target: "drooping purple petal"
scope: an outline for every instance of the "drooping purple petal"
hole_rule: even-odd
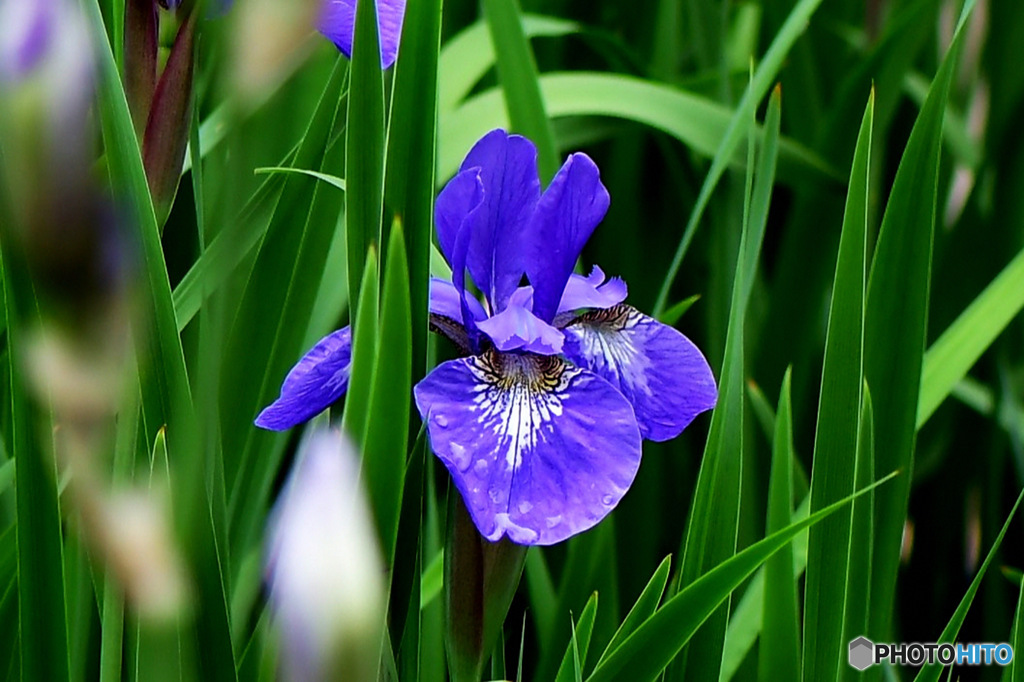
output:
[[[610,203],[609,194],[601,182],[597,167],[587,155],[578,152],[569,157],[541,198],[529,227],[529,247],[525,270],[534,288],[533,313],[549,322],[557,312],[562,295],[582,248],[607,211]]]
[[[553,355],[561,352],[564,340],[562,332],[537,317],[526,308],[510,303],[503,311],[477,323],[477,327],[489,337],[499,351],[523,350],[545,355]]]
[[[585,314],[564,328],[565,340],[564,353],[571,361],[596,373],[618,388],[633,406],[643,437],[655,441],[664,441],[675,437],[700,413],[714,407],[718,396],[715,379],[707,362],[697,347],[677,330],[639,312],[627,305],[618,306]]]
[[[557,309],[558,313],[587,308],[595,308],[602,309],[611,307],[620,303],[627,298],[627,287],[624,281],[617,277],[606,280],[605,273],[596,264],[592,269],[591,274],[587,277],[571,274],[567,282]]]
[[[525,267],[523,256],[525,231],[540,196],[540,187],[537,166],[537,149],[530,140],[518,135],[510,135],[503,130],[494,130],[480,139],[467,155],[461,167],[461,172],[478,167],[483,186],[483,210],[479,221],[474,226],[466,264],[474,281],[490,302],[492,312],[502,311],[508,298],[519,284]]]
[[[431,277],[429,290],[430,304],[430,312],[447,317],[459,323],[464,325],[462,305],[458,291],[453,283],[436,277]],[[464,302],[469,309],[474,320],[482,320],[486,318],[486,313],[479,301],[472,297],[467,295]]]
[[[318,30],[335,44],[346,56],[351,58],[357,0],[325,0],[318,23]],[[379,39],[381,51],[381,68],[386,69],[395,62],[399,45],[405,9],[406,0],[376,0]]]
[[[630,404],[609,382],[586,370],[572,366],[556,357],[489,352],[483,355],[449,361],[439,366],[413,389],[417,406],[426,423],[433,451],[449,470],[479,531],[491,542],[506,536],[515,543],[549,545],[592,527],[612,510],[631,484],[640,461],[641,438]]]
[[[452,266],[456,239],[461,229],[476,208],[482,206],[484,189],[479,168],[471,168],[460,172],[446,184],[435,201],[435,222],[439,245],[442,253]]]
[[[347,389],[351,356],[351,327],[344,327],[323,338],[309,351],[300,360],[286,376],[278,399],[262,411],[255,421],[256,425],[265,429],[277,431],[286,430],[306,421],[321,412],[342,396]]]

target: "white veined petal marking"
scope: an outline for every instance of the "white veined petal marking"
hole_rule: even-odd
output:
[[[600,374],[612,375],[619,385],[628,385],[634,392],[639,391],[650,394],[646,373],[652,363],[645,353],[633,343],[633,335],[627,332],[643,322],[643,316],[636,309],[626,305],[618,305],[607,309],[592,311],[581,316],[563,330],[576,335],[581,353],[593,363],[592,368]]]
[[[553,420],[562,414],[564,395],[573,379],[582,371],[556,357],[527,354],[500,353],[492,350],[470,359],[469,368],[478,381],[473,390],[474,409],[480,411],[479,420],[481,425],[494,433],[498,443],[498,455],[503,456],[508,467],[514,470],[521,466],[523,453],[535,449],[539,438],[544,440],[554,429]]]

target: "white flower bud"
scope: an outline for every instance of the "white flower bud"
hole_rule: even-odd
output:
[[[309,435],[301,446],[294,469],[270,520],[267,571],[270,595],[282,641],[283,675],[289,680],[367,680],[375,678],[383,629],[385,602],[384,567],[371,514],[359,481],[359,462],[348,440],[338,431],[319,431]]]

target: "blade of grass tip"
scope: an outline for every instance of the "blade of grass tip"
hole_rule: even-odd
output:
[[[1024,609],[1024,575],[1022,575],[1018,581],[1020,592],[1014,618],[1012,634],[1011,639],[1014,652],[1024,651]],[[1016,657],[1011,663],[1010,678],[1011,682],[1024,682],[1024,662],[1022,662]]]
[[[358,311],[354,321],[352,337],[352,358],[349,385],[344,407],[343,426],[359,450],[362,451],[369,413],[369,404],[374,384],[374,375],[378,350],[378,287],[376,250],[372,245],[366,255]]]
[[[926,352],[921,377],[921,385],[916,424],[919,430],[958,383],[1007,326],[1024,308],[1024,251],[1021,251],[941,335]]]
[[[627,678],[640,682],[654,679],[688,642],[695,632],[728,597],[777,551],[789,545],[797,535],[829,515],[845,508],[860,496],[883,485],[898,476],[900,472],[892,472],[870,486],[775,533],[749,546],[702,575],[698,580],[682,589],[645,622],[587,678],[588,682],[610,682]]]
[[[375,514],[386,564],[390,567],[393,563],[405,475],[411,388],[411,360],[410,291],[403,230],[397,219],[391,230],[386,258],[379,337],[368,414],[363,443],[363,474],[370,501]]]
[[[598,596],[596,592],[590,597],[577,623],[572,625],[571,638],[555,678],[555,682],[571,682],[581,680],[583,664],[586,659],[598,607]]]
[[[356,5],[347,118],[345,172],[348,189],[345,199],[349,293],[350,303],[358,306],[364,265],[371,245],[377,250],[383,248],[381,228],[383,197],[385,133],[384,91],[377,23],[376,3],[363,2]],[[353,318],[358,312],[357,307],[352,309]]]
[[[36,437],[36,423],[23,382],[21,369],[24,365],[21,329],[16,326],[13,272],[6,266],[3,252],[0,248],[0,284],[2,288],[7,330],[7,377],[10,383],[6,388],[10,411],[9,439],[17,464],[15,468],[16,536],[18,574],[17,591],[21,680],[67,680],[69,676],[69,654],[65,604],[65,588],[59,504],[55,461]],[[31,292],[27,291],[24,300],[32,299]]]
[[[950,620],[938,638],[932,641],[943,643],[954,643],[957,636],[978,591],[982,580],[995,557],[1007,531],[1017,512],[1024,497],[1024,490],[1022,490],[987,555]],[[944,666],[938,663],[924,665],[915,678],[915,682],[934,682],[938,680]]]
[[[297,173],[307,175],[315,178],[344,191],[346,190],[346,184],[344,179],[339,177],[307,169],[275,166],[277,167],[263,167],[254,169],[254,174],[289,173]]]
[[[387,145],[386,167],[394,170],[385,177],[385,207],[402,220],[409,269],[412,341],[412,380],[414,384],[425,375],[427,358],[429,275],[437,144],[438,90],[442,0],[431,0],[407,4],[400,50],[396,64]]]
[[[806,27],[811,17],[821,3],[821,0],[801,0],[794,7],[758,65],[749,86],[737,106],[728,128],[717,150],[670,266],[653,309],[654,316],[658,317],[666,306],[672,285],[711,195],[751,124],[754,110],[775,79],[787,54]]]
[[[125,620],[124,615],[124,600],[121,589],[113,575],[108,573],[104,578],[104,582],[101,612],[101,640],[99,682],[119,682],[122,674]],[[115,485],[127,479],[134,463],[135,445],[139,436],[139,395],[132,390],[119,413],[115,435],[113,469],[113,481]],[[138,377],[136,376],[127,385],[138,387]]]
[[[872,93],[868,99],[857,140],[851,172],[830,304],[811,475],[811,509],[815,510],[844,497],[854,490],[855,459],[849,455],[856,452],[860,425],[851,415],[860,415],[863,379],[864,311],[867,241],[868,197],[874,97]],[[810,531],[805,583],[803,660],[804,672],[808,679],[833,679],[839,674],[844,644],[842,607],[847,589],[849,562],[848,550],[852,519],[851,514],[837,514]],[[835,617],[838,605],[841,617]]]
[[[847,554],[849,567],[845,598],[844,631],[840,642],[845,643],[863,635],[867,630],[869,618],[868,610],[871,582],[871,569],[873,552],[874,504],[873,493],[869,493],[853,503],[850,541]],[[854,478],[857,489],[874,480],[874,423],[873,408],[869,386],[865,383],[863,391],[860,422],[860,434],[858,442]],[[851,666],[840,666],[840,677],[853,682],[862,676]]]
[[[876,471],[902,469],[912,473],[918,399],[926,337],[933,235],[937,206],[937,190],[944,109],[965,33],[962,27],[975,2],[967,0],[951,46],[942,61],[926,101],[919,114],[898,167],[880,229],[869,278],[865,322],[865,377],[873,389],[875,425]],[[878,521],[872,574],[869,636],[885,642],[891,637],[894,596],[904,522],[908,508],[911,476],[907,475],[875,496],[875,517]]]
[[[700,299],[700,294],[695,294],[675,304],[661,314],[658,319],[665,325],[674,326],[683,315],[688,311],[690,307]]]
[[[743,378],[744,372],[744,319],[753,284],[758,258],[763,240],[774,177],[780,116],[781,92],[777,87],[770,100],[766,123],[766,134],[758,163],[758,170],[746,216],[733,290],[718,404],[713,414],[686,532],[680,581],[681,587],[693,584],[702,574],[735,554],[740,501],[740,487],[742,475],[744,400]],[[721,659],[728,617],[728,605],[724,604],[709,620],[689,645],[684,659],[687,676],[702,679],[717,679],[720,673]]]
[[[538,165],[541,181],[545,183],[551,180],[558,168],[558,155],[553,131],[540,90],[538,72],[532,48],[524,32],[520,10],[516,0],[484,0],[483,7],[497,59],[497,68],[512,129],[528,137],[536,144],[538,151]]]
[[[801,674],[799,615],[793,556],[792,552],[780,551],[767,561],[764,568],[763,606],[760,644],[758,648],[758,679],[762,682],[777,680],[800,680]],[[776,419],[769,488],[766,535],[770,535],[792,524],[792,474],[793,444],[790,390],[791,367],[784,375]]]
[[[598,664],[606,658],[633,632],[655,612],[663,596],[671,568],[671,555],[665,557],[654,573],[632,608],[616,632],[600,657]]]

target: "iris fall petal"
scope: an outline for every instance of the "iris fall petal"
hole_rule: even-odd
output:
[[[286,430],[310,419],[328,407],[345,393],[348,383],[351,358],[351,338],[350,327],[344,327],[321,339],[290,371],[284,381],[279,398],[260,413],[255,422],[261,428],[277,431]]]
[[[554,357],[489,352],[482,355],[450,361],[438,367],[414,389],[416,405],[427,425],[432,449],[449,470],[479,531],[489,540],[496,541],[505,536],[519,544],[554,544],[594,526],[615,507],[634,479],[640,460],[641,438],[631,406],[617,390],[599,376]]]
[[[627,305],[619,305],[607,310],[596,311],[583,315],[564,329],[566,339],[564,352],[571,361],[602,376],[619,389],[633,406],[643,437],[657,442],[675,438],[699,413],[715,407],[717,391],[714,377],[705,358],[693,343],[677,330],[639,312]]]

